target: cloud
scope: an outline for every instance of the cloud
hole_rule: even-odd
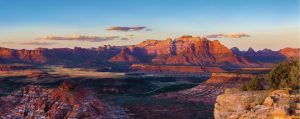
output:
[[[55,36],[46,36],[38,38],[40,40],[65,40],[80,41],[98,42],[100,42],[114,40],[122,39],[124,37],[116,36],[89,36],[77,35],[74,35],[65,37]]]
[[[250,35],[243,33],[232,33],[230,34],[224,34],[224,37],[229,38],[237,38],[246,37],[250,37]]]
[[[130,34],[126,36],[133,37],[135,36],[133,34]]]
[[[23,45],[42,45],[44,46],[49,45],[53,45],[57,43],[49,42],[38,42],[34,41],[32,42],[2,42],[2,44],[10,44]]]
[[[53,45],[57,43],[49,42],[22,42],[24,43],[19,43],[17,44],[24,45],[45,45],[43,46],[49,45]]]
[[[1,42],[1,44],[14,44],[14,42]]]
[[[209,34],[211,35],[206,35],[207,38],[222,38],[223,36],[223,34]]]
[[[116,27],[111,27],[105,30],[110,31],[126,31],[124,32],[131,31],[137,31],[144,30],[149,31],[152,29],[145,29],[148,28],[144,26],[132,27],[128,27],[114,26]]]
[[[120,39],[122,40],[130,40],[130,38],[123,37],[123,38]]]
[[[144,29],[147,31],[152,31],[152,29]]]
[[[246,37],[250,37],[250,35],[243,33],[231,33],[229,34],[214,34],[206,35],[207,38],[239,38]]]

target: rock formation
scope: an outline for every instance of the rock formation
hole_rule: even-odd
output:
[[[148,40],[141,43],[135,46],[136,47],[143,50],[145,54],[149,56],[153,56],[150,63],[156,64],[179,65],[198,65],[207,66],[212,65],[210,66],[223,65],[235,65],[239,66],[246,65],[254,65],[247,61],[247,60],[232,53],[232,51],[223,45],[217,40],[213,41],[208,40],[205,38],[196,37],[188,36],[183,36],[173,40],[169,39],[158,41],[160,40]]]
[[[247,82],[252,78],[256,76],[256,75],[250,74],[246,74],[226,73],[213,73],[210,79],[190,89],[185,90],[177,92],[164,93],[157,96],[155,97],[162,98],[170,98],[178,100],[188,101],[195,102],[204,102],[210,104],[211,104],[215,103],[217,96],[223,93],[225,88],[230,88],[239,87],[246,82]]]
[[[76,47],[74,49],[64,48],[58,48],[50,49],[40,48],[32,50],[26,50],[24,49],[20,50],[4,48],[0,48],[0,56],[1,60],[8,62],[15,63],[13,62],[21,63],[25,63],[46,64],[56,64],[63,65],[74,64],[78,64],[92,61],[96,61],[100,62],[102,61],[106,61],[110,58],[115,55],[119,52],[120,48],[116,47],[112,47],[104,46],[96,49],[88,49]]]
[[[12,64],[0,64],[0,71],[9,71],[22,70],[29,69],[33,69],[33,67],[28,65],[24,65]]]
[[[0,117],[3,118],[56,118],[54,119],[73,118],[103,118],[109,115],[105,115],[107,112],[107,107],[98,98],[93,96],[93,92],[89,90],[81,89],[75,91],[71,90],[73,85],[67,83],[63,83],[59,88],[47,88],[39,86],[27,86],[21,89],[17,92],[13,94],[0,98]]]
[[[284,55],[285,56],[289,58],[299,58],[300,52],[300,48],[296,49],[297,48],[283,48],[285,49],[281,49],[280,48],[279,53]]]
[[[110,59],[108,60],[111,62],[127,63],[136,63],[140,61],[130,53],[128,48],[124,48],[126,49],[122,49],[119,54],[116,55]]]
[[[261,119],[282,118],[286,119],[299,118],[300,106],[300,97],[299,93],[292,94],[289,90],[283,90],[267,91],[269,90],[261,91],[240,91],[237,89],[227,89],[223,95],[218,96],[215,104],[214,115],[215,119],[241,119],[250,118]],[[295,115],[298,114],[298,117]]]
[[[273,51],[269,49],[265,49],[256,51],[251,48],[248,49],[248,51],[241,51],[237,48],[235,47],[231,49],[233,52],[235,54],[239,56],[243,57],[247,59],[251,62],[254,62],[264,66],[272,66],[272,64],[291,58],[299,58],[300,49],[298,48],[287,48],[281,49],[278,51]]]
[[[225,83],[238,86],[242,84],[240,83],[244,83],[248,81],[252,78],[256,76],[257,75],[251,74],[247,74],[231,73],[212,73],[211,76],[211,78],[204,83],[211,84],[216,84],[220,83],[227,84]],[[233,87],[235,86],[230,86]]]
[[[38,70],[33,70],[29,75],[28,73],[27,78],[32,79],[37,79],[46,78],[50,75],[48,73],[43,71]]]
[[[40,48],[32,50],[26,50],[24,49],[20,50],[4,48],[0,48],[0,63],[8,62],[44,64],[67,65],[85,66],[86,65],[97,65],[110,64],[107,62],[120,63],[125,63],[129,64],[136,63],[144,63],[158,65],[186,65],[209,66],[224,66],[247,67],[271,65],[276,62],[284,60],[291,57],[299,57],[299,49],[290,48],[286,48],[279,51],[274,51],[267,49],[255,51],[251,48],[247,51],[241,51],[237,48],[232,48],[231,50],[216,40],[212,41],[204,38],[185,35],[181,37],[173,39],[169,38],[165,40],[146,40],[136,45],[126,46],[113,46],[107,45],[97,48],[85,48],[75,47],[74,49],[64,48],[54,48],[52,49]]]

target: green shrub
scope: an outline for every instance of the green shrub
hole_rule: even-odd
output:
[[[257,96],[254,102],[256,106],[257,105],[262,105],[264,101],[266,98],[266,96],[262,96],[264,95],[261,96]]]
[[[300,87],[299,78],[299,61],[293,60],[289,60],[291,61],[288,61],[275,65],[269,74],[267,75],[266,80],[270,87],[270,88],[274,89],[287,88],[297,89]]]
[[[253,78],[248,82],[246,84],[242,85],[241,89],[244,91],[249,90],[263,90],[264,89],[261,83],[259,78],[255,77],[256,78]]]
[[[250,110],[257,105],[262,105],[267,96],[266,94],[262,94],[258,93],[257,95],[253,94],[252,93],[249,97],[245,98],[245,102],[244,104],[246,105],[246,109],[249,110]]]

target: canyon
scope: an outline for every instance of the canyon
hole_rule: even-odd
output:
[[[0,5],[0,119],[300,119],[300,67],[299,0],[42,0],[1,0]]]
[[[143,118],[147,119],[160,118],[182,118],[202,117],[213,118],[213,104],[215,99],[218,95],[223,93],[223,89],[230,87],[237,86],[247,81],[255,75],[249,74],[223,73],[216,73],[206,76],[202,74],[180,74],[176,75],[172,74],[167,75],[165,74],[154,75],[148,74],[131,74],[107,72],[99,72],[95,70],[80,68],[68,68],[53,66],[44,66],[40,67],[34,66],[30,69],[24,69],[5,71],[0,71],[0,100],[1,108],[0,112],[1,118],[80,118],[84,117],[89,118],[102,118],[106,119],[121,118],[127,119],[136,118]]]
[[[226,88],[230,88],[239,87],[243,84],[248,81],[252,78],[256,76],[257,75],[251,74],[246,74],[228,73],[212,73],[211,77],[209,79],[202,83],[190,89],[185,90],[177,92],[163,93],[155,97],[166,99],[174,99],[183,101],[200,102],[204,102],[212,104],[214,104],[216,99],[218,95],[222,94]]]
[[[33,50],[0,48],[0,118],[89,118],[112,119],[129,119],[133,118],[142,119],[165,118],[179,119],[190,118],[235,118],[240,116],[245,117],[260,114],[262,109],[271,112],[278,109],[287,116],[293,116],[281,107],[274,107],[274,105],[279,105],[284,104],[274,99],[282,99],[281,94],[279,96],[269,92],[259,92],[258,95],[268,97],[265,104],[251,105],[242,109],[238,108],[232,109],[226,106],[229,100],[226,99],[239,100],[235,103],[228,103],[234,107],[239,107],[245,103],[237,98],[251,98],[247,92],[236,91],[236,93],[231,93],[228,88],[235,88],[239,87],[255,77],[264,77],[275,63],[291,59],[299,58],[300,48],[284,48],[277,51],[266,49],[256,51],[250,48],[246,51],[242,51],[235,47],[230,49],[216,40],[210,40],[206,38],[185,35],[174,39],[168,38],[164,40],[146,40],[136,45],[122,46],[114,46],[106,45],[95,48],[84,48],[76,47],[72,49],[68,48],[55,48],[51,49],[43,48],[38,48]],[[286,94],[284,98],[284,103],[288,100],[297,101],[294,94]],[[266,116],[262,114],[262,118]]]

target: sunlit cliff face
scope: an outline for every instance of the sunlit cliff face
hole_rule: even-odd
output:
[[[154,39],[159,40],[164,39],[169,37],[176,38],[182,34],[177,35],[166,33],[161,33],[154,31],[149,32],[127,33],[129,32],[123,33],[106,33],[104,32],[99,35],[90,33],[86,33],[92,35],[86,35],[85,33],[77,34],[72,34],[58,35],[45,35],[45,33],[40,33],[41,30],[38,31],[34,30],[29,33],[22,31],[16,33],[12,32],[5,31],[1,33],[0,38],[0,43],[1,47],[13,48],[20,49],[32,49],[40,47],[47,48],[64,48],[83,47],[85,48],[96,47],[109,44],[112,45],[122,46],[123,45],[134,45],[139,43],[148,39]],[[258,50],[266,48],[276,50],[286,47],[299,48],[299,35],[293,30],[289,30],[287,27],[285,31],[260,31],[260,33],[256,32],[250,31],[249,36],[246,34],[239,34],[241,35],[233,34],[225,34],[224,37],[208,38],[210,40],[219,40],[221,43],[230,48],[233,47],[237,47],[242,50],[247,50],[250,46],[256,50]],[[196,34],[193,36],[203,36],[210,35],[203,32],[192,31],[188,34]],[[246,35],[247,37],[240,37]],[[47,31],[51,33],[53,31]]]

